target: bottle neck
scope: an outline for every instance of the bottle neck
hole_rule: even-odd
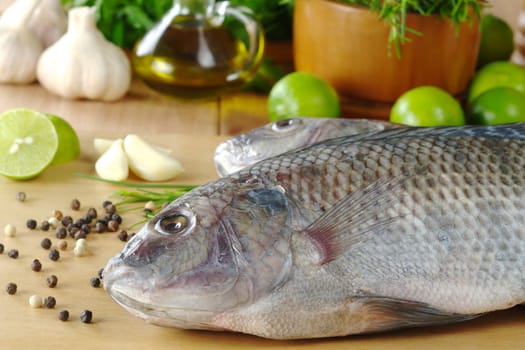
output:
[[[173,0],[173,11],[179,15],[191,15],[197,17],[201,17],[208,18],[212,16],[214,11],[215,0]]]

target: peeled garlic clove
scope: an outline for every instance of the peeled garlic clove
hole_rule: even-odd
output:
[[[115,181],[122,181],[127,179],[129,173],[127,157],[124,152],[122,139],[116,139],[111,145],[107,151],[99,157],[95,164],[95,169],[99,177],[103,179]]]
[[[109,149],[114,140],[102,138],[95,138],[93,141],[94,148],[98,155],[101,155]],[[150,145],[160,151],[167,154],[171,154],[173,152],[169,149],[154,145]]]
[[[102,138],[94,138],[93,143],[95,150],[99,156],[105,153],[110,147],[114,141],[114,140]]]
[[[129,162],[129,166],[133,173],[144,180],[153,181],[165,181],[173,178],[180,174],[183,170],[182,166],[176,159],[152,146],[136,135],[131,134],[126,136],[124,140],[124,150]]]

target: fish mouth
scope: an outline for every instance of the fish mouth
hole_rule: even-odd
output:
[[[156,305],[136,298],[131,296],[128,289],[119,283],[104,283],[104,289],[117,304],[133,315],[146,321],[146,322],[160,326],[184,329],[219,330],[224,330],[210,325],[210,321],[215,314],[206,310],[197,310],[193,307],[189,308],[172,306]]]

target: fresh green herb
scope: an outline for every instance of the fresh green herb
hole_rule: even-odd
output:
[[[487,0],[385,0],[339,0],[339,1],[368,7],[373,11],[377,12],[380,19],[384,20],[390,27],[389,41],[388,44],[390,49],[393,44],[395,46],[398,57],[400,57],[400,49],[403,44],[410,41],[407,35],[409,33],[417,35],[422,35],[422,34],[406,26],[406,17],[408,13],[416,13],[424,16],[437,15],[450,20],[456,26],[463,22],[471,20],[476,17],[480,17],[481,9],[489,4]]]
[[[128,1],[120,0],[61,0],[63,5],[66,9],[83,6],[90,6],[95,8],[97,26],[108,40],[121,47],[128,49],[132,49],[137,40],[149,30],[172,6],[173,0],[157,0],[153,1],[139,0],[132,0]]]

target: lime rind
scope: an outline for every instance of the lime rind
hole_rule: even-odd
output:
[[[44,114],[27,109],[16,109],[9,110],[0,115],[0,174],[12,179],[21,180],[33,178],[42,172],[52,161],[58,149],[58,135],[53,124]]]
[[[65,120],[57,116],[49,114],[46,114],[47,118],[49,118],[53,124],[57,133],[58,137],[58,148],[52,161],[51,164],[61,164],[76,159],[80,154],[80,145],[78,137],[75,131],[69,123]]]

